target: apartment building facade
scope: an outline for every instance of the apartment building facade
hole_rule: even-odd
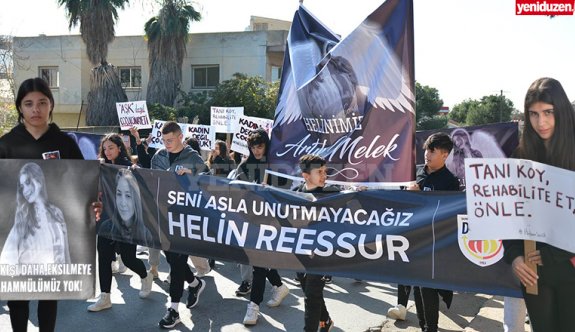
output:
[[[232,77],[235,72],[243,73],[249,76],[260,76],[269,81],[274,81],[280,78],[287,36],[291,22],[256,17],[252,17],[247,31],[239,32],[199,33],[190,34],[187,45],[187,53],[182,66],[182,90],[197,92],[214,89],[217,84]],[[85,46],[79,35],[65,36],[49,36],[41,35],[34,37],[14,37],[14,75],[16,86],[25,79],[32,77],[42,77],[50,84],[55,100],[54,120],[64,127],[84,126],[87,95],[90,89],[90,72],[92,65],[87,57]],[[143,36],[122,36],[117,38],[109,45],[108,62],[117,67],[120,79],[130,101],[145,100],[149,73],[147,42]]]

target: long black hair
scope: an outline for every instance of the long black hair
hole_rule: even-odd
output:
[[[525,124],[517,155],[521,158],[535,161],[570,170],[575,170],[575,112],[573,106],[570,102],[560,82],[552,78],[540,78],[531,84],[526,94],[524,106]],[[541,102],[553,105],[553,114],[555,123],[554,132],[547,145],[543,141],[536,132],[530,122],[529,111],[533,104]]]

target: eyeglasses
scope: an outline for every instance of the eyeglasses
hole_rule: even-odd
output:
[[[166,139],[165,141],[163,138],[159,140],[165,145],[166,144],[170,145],[175,142],[176,138]]]

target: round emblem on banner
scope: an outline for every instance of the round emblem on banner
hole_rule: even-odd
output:
[[[460,250],[467,259],[478,266],[486,267],[496,263],[502,259],[504,250],[503,245],[501,240],[469,240],[467,236],[468,230],[467,215],[458,215],[458,242]]]

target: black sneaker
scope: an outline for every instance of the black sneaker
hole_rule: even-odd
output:
[[[213,259],[210,259],[208,260],[210,268],[213,270],[215,267],[215,263],[217,262]]]
[[[332,276],[328,275],[324,275],[322,279],[324,280],[325,284],[331,284],[332,282]]]
[[[241,285],[239,287],[236,291],[236,296],[242,296],[247,294],[251,292],[251,283],[247,281],[242,281]]]
[[[165,328],[167,329],[172,328],[177,325],[180,321],[180,317],[178,312],[171,308],[168,308],[164,316],[160,322],[158,324],[161,328]]]
[[[206,283],[206,282],[199,278],[195,279],[199,281],[198,285],[194,287],[188,286],[188,291],[187,308],[192,308],[196,306],[199,301],[199,298],[205,287]]]

